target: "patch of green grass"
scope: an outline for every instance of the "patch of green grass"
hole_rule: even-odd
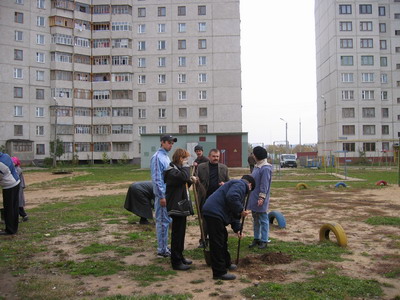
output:
[[[164,295],[156,294],[152,294],[145,296],[127,296],[119,295],[102,298],[102,300],[183,300],[192,299],[193,295],[185,293],[186,294],[174,294]]]
[[[130,233],[127,235],[129,240],[135,240],[133,241],[140,240],[144,241],[148,240],[151,240],[155,238],[155,232],[151,231],[144,231],[140,232],[134,232]]]
[[[166,280],[166,277],[170,275],[175,275],[176,273],[177,272],[169,269],[165,270],[162,266],[156,265],[146,265],[144,266],[132,265],[127,268],[131,271],[130,273],[130,277],[134,280],[140,283],[138,284],[142,286],[147,286],[154,282],[164,280]]]
[[[376,217],[372,217],[368,218],[365,222],[368,224],[373,225],[383,225],[396,226],[400,226],[400,217],[396,217],[380,216],[374,216]]]
[[[92,275],[97,277],[102,276],[115,274],[125,269],[127,267],[118,261],[115,261],[109,258],[110,259],[96,261],[92,260],[88,260],[80,262],[70,261],[63,261],[50,264],[54,267],[59,268],[65,271],[69,274],[74,275],[85,275],[83,276]]]
[[[205,282],[205,280],[203,279],[196,279],[198,280],[194,280],[190,281],[190,283],[195,284],[199,284]]]
[[[303,282],[295,282],[287,284],[271,283],[261,283],[260,285],[247,288],[240,292],[245,296],[254,299],[288,299],[293,300],[297,299],[301,300],[308,299],[317,300],[359,298],[370,298],[382,296],[383,292],[378,282],[371,280],[361,280],[345,276],[341,276],[333,273],[329,273],[311,278]]]
[[[400,276],[400,267],[396,268],[393,269],[393,270],[389,272],[384,274],[385,277],[388,278],[399,278]]]

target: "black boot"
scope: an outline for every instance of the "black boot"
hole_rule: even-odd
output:
[[[252,243],[247,247],[252,248],[259,245],[260,244],[260,240],[258,239],[254,239]]]

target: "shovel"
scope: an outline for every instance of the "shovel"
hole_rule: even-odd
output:
[[[239,238],[238,243],[237,253],[236,264],[237,265],[239,264],[239,260],[240,248],[241,238]],[[240,231],[239,230],[241,236],[243,229],[245,219],[244,215],[241,220]],[[245,205],[244,209],[246,212],[247,208],[248,202],[250,194],[250,192],[249,192],[245,200]]]
[[[195,201],[196,209],[198,214],[198,218],[201,235],[201,242],[202,242],[204,246],[203,253],[204,251],[204,256],[207,266],[211,266],[211,254],[208,248],[208,243],[206,240],[204,231],[202,215],[200,209],[200,204],[198,199],[197,194],[196,184],[193,184],[193,192]]]

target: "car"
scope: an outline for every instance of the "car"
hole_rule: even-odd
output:
[[[297,168],[296,156],[293,154],[281,154],[280,159],[280,167],[283,168],[288,167]]]

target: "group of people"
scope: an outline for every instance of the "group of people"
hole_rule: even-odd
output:
[[[190,269],[192,262],[183,256],[186,227],[186,218],[194,213],[189,194],[189,188],[192,184],[196,184],[200,206],[200,210],[203,220],[205,234],[208,238],[213,279],[230,280],[236,279],[235,275],[227,272],[238,267],[232,263],[228,248],[228,234],[226,226],[230,225],[239,238],[242,238],[240,220],[251,213],[253,217],[254,240],[248,247],[266,248],[268,242],[269,222],[267,213],[269,201],[272,167],[267,160],[267,151],[262,147],[254,147],[253,154],[256,162],[252,175],[245,175],[240,179],[230,179],[227,166],[219,162],[220,154],[219,149],[211,149],[207,158],[203,154],[203,149],[201,145],[197,145],[194,150],[197,156],[192,168],[189,164],[190,153],[186,150],[179,148],[174,151],[171,161],[168,155],[177,139],[170,135],[163,135],[160,140],[160,147],[152,157],[150,163],[154,200],[157,242],[157,256],[163,258],[170,258],[173,269],[183,271]],[[168,247],[168,230],[171,223],[171,248]],[[199,247],[206,247],[202,239]],[[248,210],[245,201],[248,195]]]
[[[19,216],[21,216],[23,222],[28,221],[28,216],[24,209],[25,203],[24,190],[25,186],[25,182],[21,167],[21,163],[18,157],[10,157],[7,153],[0,152],[0,186],[2,187],[3,205],[3,209],[1,209],[1,220],[4,221],[5,227],[5,231],[0,231],[0,235],[13,235],[17,233],[19,225]]]

